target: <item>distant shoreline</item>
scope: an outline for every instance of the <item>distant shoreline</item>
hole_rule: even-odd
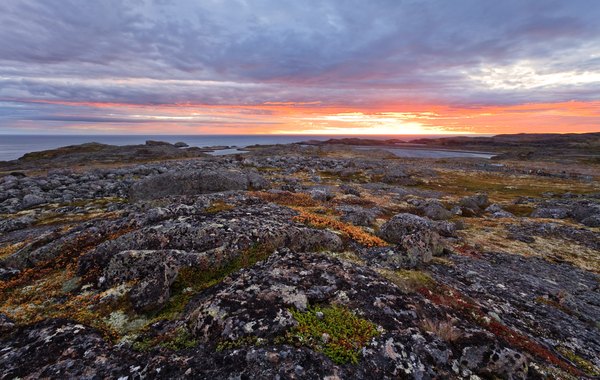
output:
[[[17,159],[28,153],[60,148],[65,146],[76,145],[93,142],[117,146],[143,144],[148,140],[158,140],[173,143],[181,141],[193,146],[202,148],[206,147],[225,146],[241,148],[253,145],[267,145],[297,143],[309,140],[324,140],[349,137],[356,138],[367,138],[377,140],[383,140],[393,138],[403,139],[434,138],[440,138],[448,135],[327,135],[32,135],[6,135],[0,135],[0,161],[7,161]]]

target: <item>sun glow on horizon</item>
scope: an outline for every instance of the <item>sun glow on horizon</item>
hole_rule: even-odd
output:
[[[156,105],[116,103],[60,102],[39,100],[35,103],[61,106],[59,111],[49,115],[19,121],[12,132],[39,132],[39,121],[43,121],[69,133],[86,133],[123,132],[137,134],[242,134],[377,135],[478,134],[491,134],[527,132],[534,133],[547,132],[564,133],[595,132],[600,131],[600,101],[575,101],[555,103],[530,103],[510,105],[453,106],[434,104],[401,105],[387,104],[368,104],[363,108],[339,105],[325,105],[319,102],[273,102],[243,105],[227,104],[223,105],[207,104],[160,104]],[[12,100],[0,100],[0,105],[20,107],[28,103]]]

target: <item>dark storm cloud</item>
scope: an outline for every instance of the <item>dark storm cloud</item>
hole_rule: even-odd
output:
[[[375,104],[393,100],[400,102],[418,100],[448,104],[506,104],[531,101],[597,100],[600,96],[600,2],[579,0],[537,0],[337,1],[333,0],[281,1],[108,0],[98,1],[64,0],[3,0],[0,4],[0,98],[6,99],[154,104],[188,102],[212,104],[253,104],[274,101],[319,101],[332,104]]]

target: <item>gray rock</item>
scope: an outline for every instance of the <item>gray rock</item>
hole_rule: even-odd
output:
[[[378,214],[378,210],[369,209],[358,206],[351,206],[345,205],[336,207],[336,210],[341,211],[343,214],[341,218],[343,221],[359,226],[372,226]]]
[[[575,205],[572,210],[571,213],[574,219],[581,222],[585,219],[595,215],[600,215],[600,204],[597,203],[587,202],[584,201],[579,204]]]
[[[23,197],[22,203],[22,207],[24,208],[28,208],[42,204],[46,203],[46,200],[42,197],[38,195],[34,194],[28,194]]]
[[[201,258],[197,255],[175,250],[156,250],[134,251],[121,251],[113,257],[104,271],[104,286],[111,286],[128,281],[136,280],[135,284],[129,293],[129,297],[135,309],[140,312],[147,312],[159,310],[170,298],[170,287],[175,280],[181,267],[200,263]]]
[[[15,323],[8,317],[4,314],[0,313],[0,335],[6,334],[13,330],[15,326]]]
[[[395,266],[407,265],[409,267],[413,267],[420,264],[429,262],[433,256],[442,254],[444,249],[440,236],[436,231],[432,223],[426,219],[412,214],[402,213],[404,214],[398,214],[382,225],[378,233],[381,238],[392,243],[397,244],[397,247],[391,250],[387,250],[389,256],[384,261]],[[391,258],[394,254],[397,258]]]
[[[490,215],[494,218],[513,218],[514,216],[513,214],[504,210],[502,210],[500,211],[494,212],[494,213]]]
[[[511,213],[502,209],[500,205],[496,204],[492,204],[485,209],[486,212],[490,213],[493,218],[511,218],[515,216]]]
[[[445,220],[449,219],[454,215],[440,204],[431,202],[425,206],[422,210],[423,214],[430,219],[435,220]]]
[[[346,184],[342,184],[341,186],[340,184],[340,189],[344,194],[357,196],[358,197],[362,196],[361,195],[359,190],[353,186]]]
[[[483,193],[478,193],[478,194],[470,196],[465,197],[460,200],[459,205],[461,208],[461,215],[468,216],[475,216],[480,214],[482,210],[486,208],[489,204],[488,198],[487,194]]]
[[[569,211],[564,208],[538,208],[532,212],[530,216],[534,218],[542,218],[561,219],[566,219],[569,215]]]
[[[335,193],[333,189],[327,186],[318,186],[312,188],[308,190],[309,195],[315,200],[320,201],[328,201],[332,200],[335,196]]]
[[[598,215],[593,215],[586,218],[581,221],[581,223],[589,227],[600,227],[600,214]]]
[[[130,191],[130,197],[135,200],[150,199],[154,199],[174,195],[190,195],[234,190],[263,189],[268,187],[268,182],[261,176],[257,173],[234,170],[224,170],[220,171],[192,171],[170,172],[151,177],[140,181],[134,184]]]
[[[456,237],[456,231],[463,228],[462,223],[457,222],[457,223],[446,221],[433,221],[432,226],[438,234],[444,237]]]

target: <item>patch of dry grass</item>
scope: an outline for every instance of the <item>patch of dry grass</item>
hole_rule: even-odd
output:
[[[406,293],[412,293],[416,292],[420,289],[427,289],[435,287],[436,281],[427,273],[421,270],[399,270],[377,269],[377,272],[396,285],[403,291]]]
[[[521,241],[509,239],[505,226],[514,223],[514,219],[509,218],[489,219],[470,220],[465,219],[467,229],[458,232],[463,241],[484,251],[492,251],[529,256],[542,257],[550,261],[567,262],[586,270],[600,274],[600,256],[596,250],[579,244],[571,240],[551,237],[534,236],[534,243],[526,243]],[[572,225],[570,222],[561,220],[552,220],[553,223]]]
[[[599,182],[583,182],[578,180],[536,176],[532,175],[518,175],[503,173],[491,173],[485,172],[439,169],[439,176],[432,179],[426,184],[421,186],[432,190],[444,191],[457,197],[469,195],[479,192],[484,192],[488,193],[490,200],[494,202],[510,201],[520,196],[540,197],[544,192],[564,193],[568,192],[575,193],[589,193],[599,191],[600,186]]]
[[[433,334],[443,340],[447,342],[452,342],[456,341],[463,336],[463,332],[454,326],[454,321],[450,320],[442,321],[434,320],[426,318],[420,322],[420,326],[422,330],[429,332]]]

